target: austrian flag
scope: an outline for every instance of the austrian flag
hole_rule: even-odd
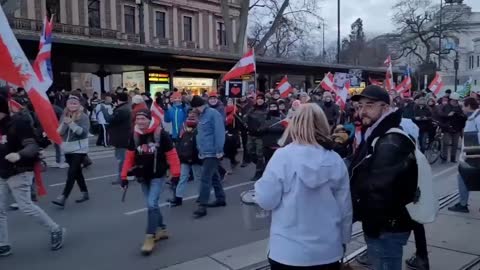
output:
[[[328,72],[325,76],[323,80],[322,80],[320,84],[323,89],[327,91],[333,92],[335,91],[334,80],[334,76],[332,73]]]
[[[250,74],[255,73],[256,69],[255,59],[254,54],[254,50],[252,49],[246,53],[236,64],[227,74],[223,77],[222,82],[227,81],[233,79],[239,78],[243,75],[247,75]]]
[[[46,70],[43,66],[50,60],[50,56],[49,47],[47,46],[40,52],[35,61],[39,74],[35,72],[26,56],[15,37],[10,27],[2,8],[0,7],[0,43],[0,63],[2,63],[2,67],[0,70],[0,79],[12,84],[25,88],[40,122],[45,132],[49,138],[57,144],[61,144],[62,140],[57,131],[58,125],[58,121],[52,106],[46,94],[46,92],[51,85],[52,81],[44,76]],[[44,39],[45,33],[48,32],[48,25],[45,25],[45,29],[42,39]],[[40,46],[42,47],[42,41]]]
[[[280,96],[283,98],[287,98],[289,94],[293,91],[293,88],[289,82],[287,76],[285,76],[280,82],[277,87],[276,90],[278,90],[280,92]]]

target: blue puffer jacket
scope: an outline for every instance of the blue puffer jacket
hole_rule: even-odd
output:
[[[183,104],[179,104],[177,105],[173,105],[170,109],[169,108],[165,114],[164,121],[168,123],[172,123],[172,138],[174,139],[178,139],[182,130],[184,122],[186,121],[188,114],[188,108]]]
[[[223,154],[224,145],[225,141],[225,128],[224,119],[217,110],[207,107],[201,114],[199,118],[199,122],[197,128],[197,132],[196,141],[200,159],[212,157],[216,157],[217,154]]]

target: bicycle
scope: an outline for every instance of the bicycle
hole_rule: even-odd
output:
[[[441,155],[441,151],[443,134],[442,132],[438,121],[433,120],[433,122],[435,130],[435,134],[434,139],[430,141],[430,140],[429,136],[424,136],[422,144],[426,146],[425,147],[424,153],[426,157],[430,164],[434,164],[439,158]]]

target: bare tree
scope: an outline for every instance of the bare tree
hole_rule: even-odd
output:
[[[393,18],[394,24],[398,26],[397,31],[401,38],[397,48],[393,53],[394,58],[406,57],[412,55],[416,56],[422,64],[428,64],[432,63],[432,58],[435,56],[444,58],[447,53],[443,52],[439,42],[440,36],[442,39],[451,38],[455,39],[455,34],[462,31],[464,27],[464,18],[466,11],[463,5],[448,5],[440,9],[438,5],[433,5],[431,0],[400,0],[392,7],[395,11]]]
[[[249,21],[254,37],[254,43],[255,49],[259,52],[266,52],[268,48],[272,46],[271,39],[275,36],[282,40],[285,40],[284,35],[276,31],[280,28],[290,30],[295,28],[291,26],[296,24],[298,29],[299,22],[319,25],[318,21],[321,19],[318,14],[320,0],[297,0],[293,1],[287,0],[239,0],[240,5],[239,24],[236,38],[234,39],[232,32],[227,30],[227,42],[232,53],[242,53],[246,37]],[[232,29],[231,19],[233,7],[228,3],[232,0],[221,0],[222,14],[224,18],[226,29]],[[285,36],[289,36],[293,33],[291,33]]]

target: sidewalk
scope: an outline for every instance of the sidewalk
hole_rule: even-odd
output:
[[[447,210],[447,208],[441,210],[435,223],[426,225],[427,241],[429,247],[430,269],[435,270],[465,270],[469,269],[476,270],[480,269],[480,267],[474,268],[467,268],[472,264],[480,260],[480,193],[471,193],[469,214],[454,213]],[[267,253],[268,239],[255,242],[220,252],[211,255],[161,269],[159,270],[192,270],[197,269],[220,270],[246,270],[269,269],[267,261]],[[347,254],[351,254],[364,246],[363,236],[359,236],[350,243],[347,250]],[[410,257],[415,251],[415,246],[413,232],[411,238],[404,250],[404,259]],[[364,269],[352,262],[353,269],[363,270]],[[352,229],[355,232],[357,228]]]

